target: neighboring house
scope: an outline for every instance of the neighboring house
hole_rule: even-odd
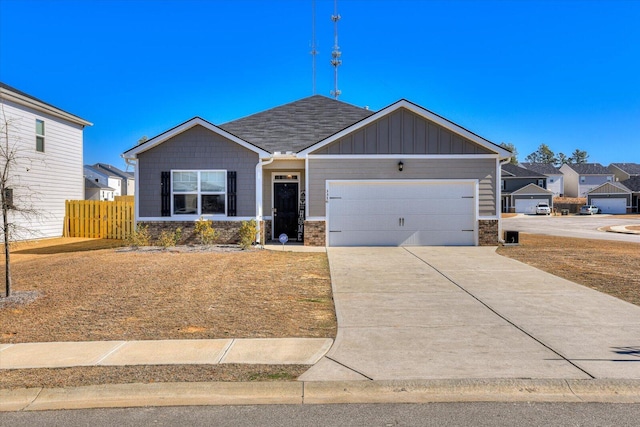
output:
[[[495,245],[499,238],[500,216],[499,184],[500,162],[509,158],[511,153],[497,145],[409,101],[401,100],[377,112],[316,95],[218,126],[197,117],[181,124],[125,152],[122,157],[135,165],[135,207],[137,224],[147,224],[151,232],[180,227],[187,231],[200,216],[211,220],[225,242],[235,240],[241,221],[255,219],[266,240],[278,239],[281,234],[287,235],[290,241],[303,240],[305,245],[326,246],[371,245]]]
[[[114,189],[105,185],[101,183],[95,179],[87,178],[85,175],[85,200],[114,201]]]
[[[121,177],[110,171],[96,167],[97,166],[84,165],[83,169],[85,178],[91,179],[105,187],[111,187],[114,191],[114,196],[118,196],[122,195],[121,190],[123,186],[123,180]]]
[[[546,188],[553,192],[553,197],[560,197],[564,195],[564,178],[563,174],[558,168],[551,164],[541,163],[520,163],[520,166],[546,176],[547,178]]]
[[[62,236],[65,211],[65,200],[72,199],[80,200],[84,198],[84,190],[82,170],[83,158],[83,128],[92,124],[85,120],[5,84],[0,82],[0,106],[4,114],[1,118],[3,131],[0,137],[2,146],[6,144],[4,128],[8,124],[9,144],[16,148],[16,162],[10,170],[10,191],[13,196],[13,203],[17,210],[10,212],[10,220],[15,226],[14,239],[21,240]],[[24,210],[32,211],[27,215]]]
[[[640,164],[634,163],[611,163],[608,168],[609,171],[614,174],[615,180],[620,182],[625,181],[635,176],[640,176]]]
[[[564,176],[564,184],[565,196],[572,197],[587,197],[587,193],[591,190],[605,183],[614,181],[614,175],[605,167],[598,163],[580,163],[578,164],[563,164],[560,169]]]
[[[640,212],[640,206],[639,202],[640,192],[640,176],[633,176],[625,181],[617,182],[607,182],[589,191],[587,195],[587,204],[591,204],[599,207],[602,213],[617,214]]]
[[[121,195],[128,195],[133,196],[135,192],[135,183],[134,174],[130,172],[126,172],[119,169],[114,166],[108,164],[102,163],[96,163],[93,167],[99,170],[104,170],[121,178]]]
[[[553,192],[546,188],[547,176],[513,164],[508,163],[501,166],[501,200],[502,212],[510,212],[531,214],[535,214],[537,204],[544,202],[553,208]]]

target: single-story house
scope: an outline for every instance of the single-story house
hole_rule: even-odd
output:
[[[605,183],[614,181],[614,174],[599,163],[579,163],[577,164],[564,164],[560,167],[560,171],[564,174],[564,184],[565,196],[572,197],[587,197],[587,193],[593,189]]]
[[[553,192],[546,189],[547,176],[543,174],[510,163],[501,166],[501,198],[502,212],[534,214],[538,203],[547,203],[551,208],[553,205]]]
[[[608,168],[609,171],[614,174],[615,180],[620,182],[625,181],[635,176],[640,176],[640,164],[636,163],[611,163]]]
[[[552,164],[544,163],[531,163],[525,162],[519,164],[520,166],[530,170],[544,175],[547,177],[546,188],[552,192],[554,197],[562,197],[564,194],[564,176],[562,172]]]
[[[290,241],[303,241],[305,245],[325,246],[376,245],[494,245],[498,243],[500,227],[500,164],[512,156],[509,151],[426,109],[404,99],[376,112],[322,96],[316,95],[217,126],[197,116],[126,151],[122,156],[130,163],[135,163],[135,214],[137,224],[145,224],[154,235],[163,229],[188,228],[200,217],[213,220],[223,240],[234,241],[241,221],[256,219],[263,240],[276,240],[284,233]]]
[[[622,214],[636,212],[640,212],[640,176],[635,176],[621,182],[611,182],[605,183],[589,191],[587,195],[587,203],[598,207],[602,213],[617,214]]]

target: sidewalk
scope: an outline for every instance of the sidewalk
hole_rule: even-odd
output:
[[[11,344],[0,344],[0,370],[7,369],[56,368],[82,366],[162,365],[179,364],[222,364],[226,363],[245,364],[298,364],[311,365],[316,363],[331,347],[333,340],[329,338],[278,338],[274,339],[227,339],[193,340],[123,341],[63,342]]]

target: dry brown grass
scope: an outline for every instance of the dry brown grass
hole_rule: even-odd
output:
[[[508,246],[497,248],[499,254],[521,261],[553,274],[611,295],[640,306],[640,244],[601,240],[596,240],[527,234],[520,234],[520,246]]]
[[[224,252],[197,252],[191,253],[124,251],[111,249],[87,250],[85,246],[100,245],[96,242],[73,242],[78,252],[61,245],[17,249],[13,254],[14,293],[37,291],[40,296],[32,303],[18,305],[4,304],[0,308],[0,343],[97,340],[120,340],[285,337],[335,337],[336,327],[327,258],[324,253],[300,253],[259,250]]]

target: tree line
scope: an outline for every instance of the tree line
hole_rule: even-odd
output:
[[[560,151],[557,155],[545,144],[541,144],[537,150],[525,157],[525,162],[532,163],[536,163],[551,164],[558,167],[562,166],[564,164],[575,164],[586,163],[589,156],[586,150],[575,149],[569,157]],[[514,144],[502,142],[500,146],[512,152],[510,163],[514,164],[518,164],[518,152]]]

